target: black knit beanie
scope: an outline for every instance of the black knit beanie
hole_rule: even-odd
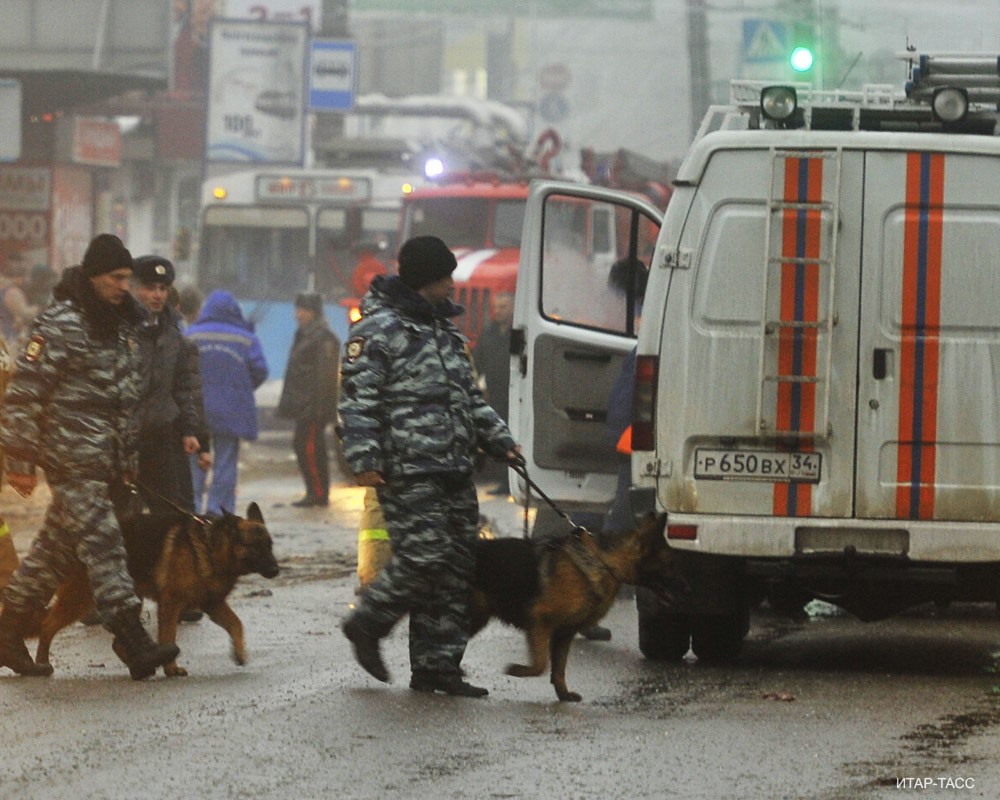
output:
[[[407,240],[400,249],[397,257],[400,279],[412,289],[417,290],[451,274],[455,270],[457,263],[455,256],[440,238],[433,236],[419,236]]]
[[[133,269],[133,260],[131,254],[118,237],[112,234],[102,233],[93,238],[87,248],[82,261],[82,273],[86,276],[91,278],[123,268]]]

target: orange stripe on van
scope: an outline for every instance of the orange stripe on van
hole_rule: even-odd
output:
[[[818,322],[820,285],[819,266],[789,260],[781,264],[780,317],[782,321]],[[819,258],[821,251],[822,216],[819,209],[790,209],[783,211],[781,256],[789,258]],[[815,424],[816,401],[816,384],[779,381],[777,387],[776,430],[780,432],[813,431]],[[779,329],[778,370],[780,376],[816,377],[817,373],[817,330],[789,327]],[[783,199],[787,202],[819,203],[822,199],[823,158],[785,158]],[[773,484],[773,514],[781,516],[809,516],[812,512],[812,484],[791,482]],[[810,450],[812,445],[800,442],[799,449]]]
[[[896,516],[902,519],[932,519],[934,515],[937,413],[944,176],[945,160],[943,154],[909,153],[907,159],[902,288],[897,475]]]

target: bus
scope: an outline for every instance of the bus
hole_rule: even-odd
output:
[[[402,197],[420,183],[420,177],[371,169],[284,169],[260,166],[209,178],[203,185],[196,282],[204,293],[221,288],[233,293],[261,340],[275,389],[280,387],[296,326],[293,308],[296,293],[315,290],[324,296],[329,325],[344,342],[348,326],[348,310],[340,301],[364,292],[364,276],[386,271],[395,257]]]

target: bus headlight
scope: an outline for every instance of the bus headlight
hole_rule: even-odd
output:
[[[793,87],[777,85],[766,87],[761,91],[760,108],[763,115],[766,119],[782,122],[787,121],[794,115],[797,109],[797,93]]]

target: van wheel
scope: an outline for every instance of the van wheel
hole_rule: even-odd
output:
[[[745,607],[735,613],[724,615],[698,616],[693,620],[691,638],[693,651],[700,661],[710,663],[727,663],[735,660],[741,652],[743,641],[749,629],[749,612]]]
[[[654,661],[679,662],[690,649],[691,629],[689,615],[673,613],[660,608],[651,608],[649,604],[641,602],[639,598],[640,589],[637,594],[639,648],[646,658]]]

